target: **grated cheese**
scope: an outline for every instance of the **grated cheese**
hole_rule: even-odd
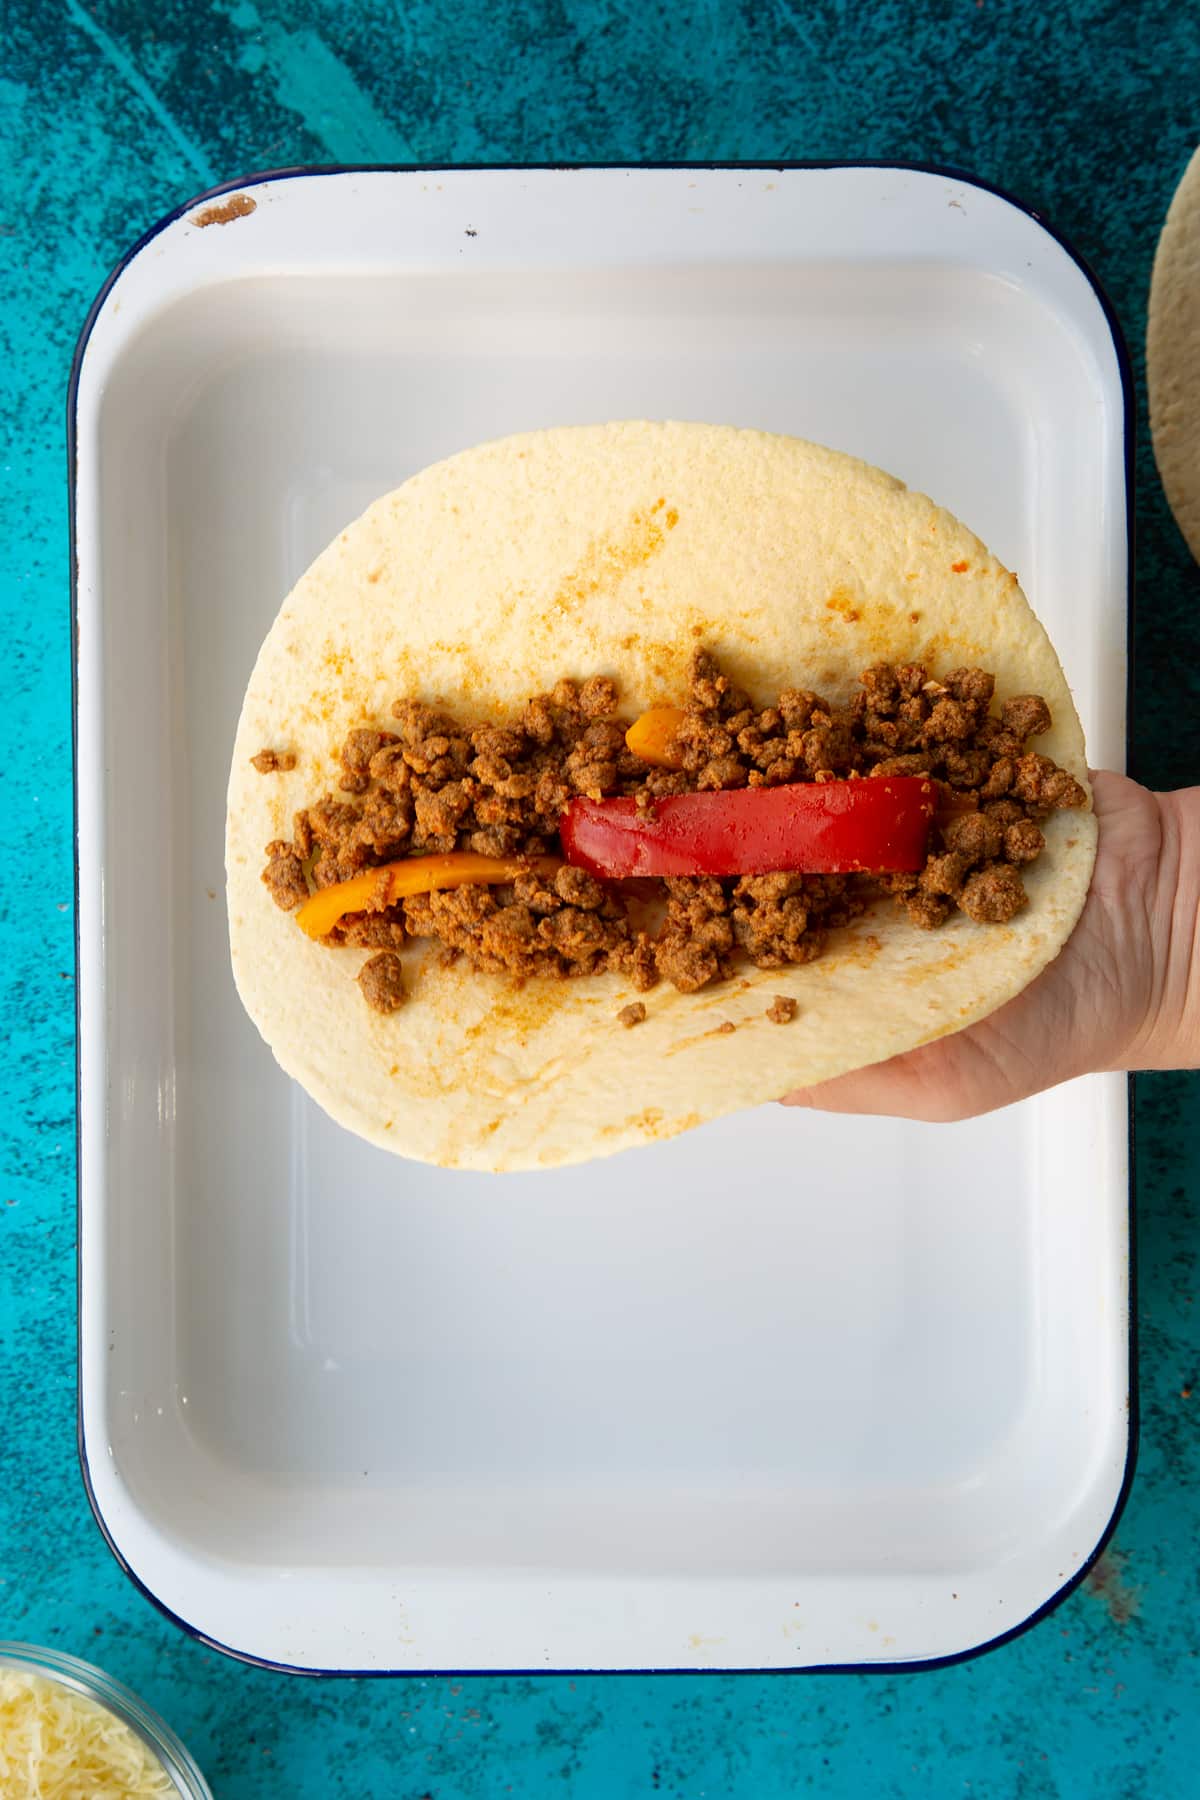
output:
[[[28,1671],[0,1666],[0,1795],[5,1800],[148,1800],[154,1796],[178,1796],[176,1785],[142,1739],[106,1707],[60,1683]]]

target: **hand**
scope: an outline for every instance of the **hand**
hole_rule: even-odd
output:
[[[1197,909],[1200,904],[1200,788],[1155,795],[1122,775],[1102,771],[1091,776],[1099,830],[1096,866],[1084,910],[1069,940],[1053,963],[1020,995],[974,1026],[904,1054],[786,1096],[783,1103],[836,1112],[882,1114],[931,1121],[961,1120],[1010,1104],[1076,1075],[1093,1071],[1197,1066],[1200,1061],[1200,948],[1197,944]]]

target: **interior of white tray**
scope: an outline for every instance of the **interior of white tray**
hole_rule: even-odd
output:
[[[1123,1149],[1099,1087],[1088,1083],[973,1125],[942,1130],[761,1109],[654,1148],[556,1174],[495,1178],[440,1172],[374,1152],[331,1125],[280,1073],[239,1006],[228,967],[222,869],[223,800],[235,720],[255,651],[286,589],[332,534],[377,494],[443,453],[512,429],[609,417],[701,415],[813,437],[882,463],[959,512],[1021,576],[1075,683],[1094,761],[1119,760],[1121,649],[1096,632],[1092,598],[1111,600],[1120,546],[1114,417],[1087,343],[1019,287],[960,269],[857,264],[645,272],[269,278],[224,283],[164,311],[132,341],[106,392],[99,435],[105,611],[105,903],[109,1048],[107,1434],[118,1475],[152,1524],[207,1556],[284,1564],[737,1571],[964,1568],[993,1562],[1067,1520],[1112,1447],[1122,1385],[1106,1175]]]

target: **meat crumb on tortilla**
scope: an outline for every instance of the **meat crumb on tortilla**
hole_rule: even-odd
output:
[[[375,1011],[386,1014],[392,1013],[403,1003],[405,996],[403,967],[400,956],[394,950],[384,950],[371,957],[362,967],[357,978],[367,1004]]]

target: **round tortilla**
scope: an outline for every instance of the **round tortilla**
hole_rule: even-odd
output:
[[[1154,260],[1149,307],[1147,341],[1147,370],[1151,431],[1156,460],[1168,501],[1193,555],[1200,560],[1200,148],[1194,154],[1172,200]]]
[[[771,972],[748,965],[732,980],[688,996],[664,984],[641,996],[619,975],[525,982],[436,965],[433,946],[405,949],[411,997],[388,1017],[367,1008],[354,978],[369,952],[312,943],[260,882],[267,841],[291,836],[292,813],[338,787],[338,749],[352,726],[389,720],[393,700],[411,695],[448,707],[464,720],[507,717],[562,676],[613,675],[624,714],[683,697],[691,650],[702,641],[761,706],[791,684],[845,700],[872,661],[923,661],[933,674],[971,663],[995,672],[998,697],[1033,691],[1047,698],[1055,724],[1037,747],[1087,783],[1082,730],[1055,652],[1012,575],[955,519],[890,476],[846,456],[788,437],[696,424],[634,422],[542,431],[481,446],[427,469],[375,504],[319,557],[283,604],[252,673],[236,737],[228,796],[227,871],[232,963],[241,999],[277,1058],[334,1119],[379,1146],[443,1166],[499,1170],[562,1165],[650,1142],[961,1029],[1018,993],[1061,949],[1084,903],[1095,853],[1092,813],[1055,813],[1046,826],[1048,849],[1025,876],[1031,903],[1008,925],[980,925],[957,913],[938,931],[916,929],[902,910],[883,903],[839,935],[815,963]],[[249,759],[266,746],[298,755],[294,772],[260,775]],[[798,1018],[780,1026],[764,1016],[775,994],[796,998]],[[645,1000],[647,1020],[629,1030],[615,1016],[634,997]]]

